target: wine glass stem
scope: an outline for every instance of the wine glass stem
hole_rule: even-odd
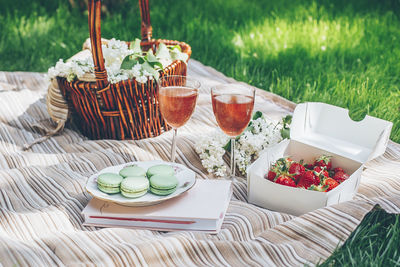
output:
[[[235,154],[234,156],[235,152],[235,138],[233,137],[231,137],[231,154],[230,171],[230,177],[232,180],[235,176]]]
[[[172,141],[171,156],[171,162],[175,162],[176,150],[176,140],[177,132],[177,128],[173,128],[173,137]]]

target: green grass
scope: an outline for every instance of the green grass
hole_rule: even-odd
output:
[[[365,217],[363,221],[362,226],[357,228],[351,235],[341,248],[335,251],[332,256],[319,266],[400,266],[400,215],[388,214],[382,210],[376,210]]]
[[[192,46],[194,58],[221,71],[227,75],[280,95],[295,102],[320,101],[337,105],[350,109],[352,118],[361,119],[365,113],[394,122],[391,139],[400,143],[400,0],[339,0],[327,1],[305,0],[300,1],[288,0],[275,1],[261,0],[213,0],[193,1],[177,0],[173,1],[151,0],[151,16],[155,37],[185,41]],[[86,13],[70,9],[66,1],[44,0],[38,2],[23,0],[0,0],[0,70],[46,71],[60,58],[68,58],[80,49],[83,41],[88,37]],[[380,266],[399,265],[399,215],[386,215],[382,212],[372,212],[343,247],[338,249],[324,265],[373,265]],[[103,19],[102,30],[103,37],[131,40],[140,35],[140,16],[136,1],[129,1],[129,5],[122,6]]]

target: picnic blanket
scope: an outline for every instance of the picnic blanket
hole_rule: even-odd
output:
[[[168,160],[173,133],[168,132],[157,137],[139,141],[89,140],[69,126],[59,135],[52,137],[43,143],[33,146],[29,151],[23,151],[23,145],[39,137],[54,126],[50,122],[45,103],[45,96],[48,84],[45,73],[0,72],[0,263],[5,266],[88,265],[105,266],[140,265],[163,266],[218,266],[222,265],[243,266],[288,266],[318,263],[329,257],[338,245],[342,244],[359,224],[365,215],[377,205],[392,213],[400,213],[400,145],[390,141],[385,155],[366,163],[358,192],[354,200],[314,211],[299,217],[268,210],[247,203],[246,178],[240,178],[234,184],[234,193],[220,233],[216,235],[190,232],[163,232],[115,228],[82,227],[83,217],[80,213],[91,197],[85,190],[85,184],[88,177],[106,167],[132,161],[157,159]],[[215,130],[216,124],[210,102],[210,87],[216,84],[229,82],[233,80],[194,60],[190,60],[188,73],[201,81],[202,85],[196,110],[190,121],[178,131],[177,162],[186,165],[196,173],[198,179],[209,179],[193,146],[197,138]],[[255,109],[263,111],[270,119],[277,119],[292,112],[295,104],[268,92],[257,90]]]

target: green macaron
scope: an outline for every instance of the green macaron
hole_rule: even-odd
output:
[[[178,183],[178,182],[177,178],[173,175],[160,174],[156,174],[156,175],[151,176],[149,180],[150,182],[150,190],[153,194],[160,195],[162,196],[171,194],[176,191]]]
[[[119,175],[114,173],[102,173],[104,174],[100,174],[97,178],[97,183],[98,189],[105,193],[112,194],[120,192],[120,185],[123,179],[124,178]]]
[[[134,165],[132,166],[128,166],[120,170],[119,175],[120,175],[125,178],[126,177],[135,177],[146,176],[146,171],[142,168],[138,166]]]
[[[142,177],[126,177],[121,183],[121,194],[126,197],[129,198],[137,198],[142,196],[146,194],[148,190],[149,186],[149,181],[146,177],[140,176]]]
[[[174,170],[172,166],[163,164],[159,164],[161,165],[155,165],[149,168],[148,167],[147,173],[147,177],[149,178],[155,175],[161,174],[164,175],[170,175],[170,176],[174,175]]]

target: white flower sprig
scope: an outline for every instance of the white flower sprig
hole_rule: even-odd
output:
[[[159,75],[159,71],[171,64],[175,60],[180,60],[186,63],[188,55],[182,52],[180,46],[170,46],[160,43],[155,55],[151,49],[146,52],[142,51],[139,39],[136,39],[129,48],[127,43],[113,38],[106,44],[102,45],[103,56],[105,61],[105,66],[108,76],[109,83],[116,83],[123,80],[135,78],[137,82],[144,83],[152,79],[158,79]],[[94,72],[94,65],[91,54],[84,58],[70,60],[65,63],[61,58],[54,67],[49,68],[48,72],[48,76],[51,80],[57,76],[64,77],[70,82],[76,79],[81,79],[85,74]]]
[[[235,140],[235,158],[237,166],[242,174],[245,174],[248,165],[259,157],[259,153],[266,148],[281,141],[282,139],[287,137],[288,129],[289,131],[290,118],[286,117],[283,120],[276,123],[269,121],[263,116],[261,112],[256,112],[245,131]],[[230,151],[230,143],[229,139],[219,128],[210,135],[201,137],[195,145],[196,151],[199,155],[203,166],[206,168],[209,173],[212,173],[217,176],[224,176],[226,171],[226,167],[224,163],[223,157],[226,151]]]
[[[226,171],[226,167],[224,164],[223,156],[226,152],[224,146],[228,143],[229,139],[222,131],[218,129],[208,136],[207,135],[200,137],[195,145],[196,152],[199,154],[203,167],[206,168],[209,173],[213,173],[217,176],[224,176]]]
[[[56,77],[56,76],[65,77],[68,81],[72,81],[77,78],[79,79],[82,78],[85,73],[91,73],[95,70],[94,69],[93,61],[91,57],[87,57],[87,58],[76,60],[72,60],[65,62],[64,63],[63,59],[59,59],[59,60],[54,67],[49,68],[48,73],[49,80],[50,79],[52,79]]]

